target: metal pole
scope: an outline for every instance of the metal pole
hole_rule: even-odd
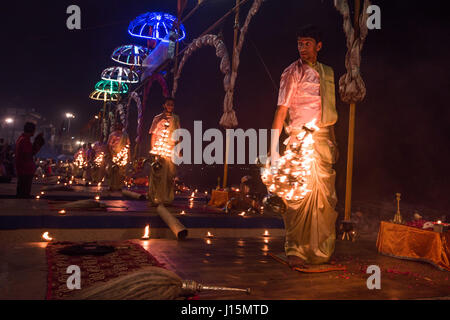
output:
[[[353,167],[354,149],[354,143],[355,121],[356,103],[350,103],[349,124],[348,148],[347,165],[346,187],[345,204],[345,220],[350,220],[351,218],[352,185]],[[360,4],[360,0],[355,0],[355,11],[354,22],[355,36],[359,36],[359,18],[361,6]]]

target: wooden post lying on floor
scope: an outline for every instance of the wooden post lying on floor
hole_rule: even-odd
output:
[[[165,205],[160,204],[157,208],[157,212],[161,218],[169,227],[173,233],[174,233],[178,240],[183,240],[187,237],[188,233],[188,231],[181,222],[170,213],[164,206]]]
[[[133,199],[142,200],[146,200],[146,196],[147,195],[134,192],[127,190],[122,190],[122,192],[123,196],[128,197]]]

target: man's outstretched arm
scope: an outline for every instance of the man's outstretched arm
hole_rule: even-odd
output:
[[[273,123],[272,128],[272,130],[274,130],[273,134],[271,136],[272,138],[271,143],[271,147],[270,151],[272,159],[272,163],[278,159],[279,155],[278,150],[279,140],[281,133],[282,128],[283,130],[283,125],[287,115],[288,108],[285,106],[278,106],[278,107],[275,114]]]

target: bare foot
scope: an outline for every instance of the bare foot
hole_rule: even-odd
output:
[[[291,256],[287,256],[288,260],[288,263],[291,268],[301,268],[305,269],[308,268],[305,261],[299,257],[290,255]]]

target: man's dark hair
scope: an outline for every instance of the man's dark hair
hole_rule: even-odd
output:
[[[169,101],[173,101],[175,103],[176,102],[175,98],[171,97],[166,97],[168,98],[165,98],[164,104],[165,104]]]
[[[322,40],[322,33],[320,29],[317,26],[313,25],[307,25],[298,29],[297,34],[297,38],[311,38],[315,39],[317,43],[321,42]]]
[[[30,122],[26,122],[24,126],[24,132],[27,133],[34,133],[34,132],[36,129],[36,125],[34,123]]]

